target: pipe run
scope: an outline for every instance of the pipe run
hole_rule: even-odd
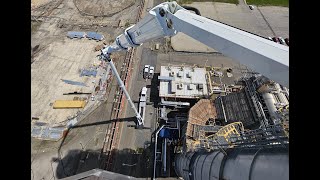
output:
[[[163,173],[166,174],[167,173],[167,169],[166,164],[167,166],[166,162],[167,163],[166,159],[167,153],[166,155],[167,147],[167,138],[164,138],[162,152],[162,158],[163,156],[162,160],[163,168]]]
[[[175,157],[175,170],[178,176],[183,178],[185,180],[202,180],[200,179],[212,180],[222,179],[233,180],[289,180],[289,156],[287,148],[267,148],[247,149],[241,148],[239,149],[228,149],[226,156],[222,151],[218,150],[210,152],[191,152],[184,154],[177,154]]]
[[[156,131],[155,135],[155,139],[154,152],[154,161],[153,176],[153,180],[157,179],[155,177],[156,171],[155,173],[156,169],[156,159],[157,155],[156,157],[157,149],[157,141],[159,132],[162,130],[165,125],[163,125]]]

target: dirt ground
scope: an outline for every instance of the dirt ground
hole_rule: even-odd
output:
[[[135,0],[104,0],[96,1],[78,0],[74,0],[75,4],[80,11],[86,14],[88,14],[98,16],[112,16],[112,15],[121,11],[131,6],[135,3]]]
[[[67,120],[66,117],[74,115],[79,109],[54,109],[50,104],[57,100],[72,100],[75,96],[66,96],[62,93],[79,92],[93,92],[94,84],[92,81],[98,81],[100,77],[80,77],[79,73],[82,68],[86,68],[95,63],[98,63],[98,59],[94,57],[98,54],[92,50],[99,43],[85,39],[78,40],[78,39],[71,40],[65,37],[65,39],[60,42],[56,41],[52,43],[36,57],[34,62],[31,66],[31,92],[32,102],[31,106],[32,112],[32,116],[40,118],[40,120],[51,124]],[[71,85],[64,83],[61,79],[76,81],[85,83],[88,87]]]
[[[94,52],[94,47],[103,43],[85,39],[67,39],[67,31],[76,31],[87,32],[92,31],[100,33],[104,36],[107,43],[113,42],[116,36],[123,32],[123,27],[117,25],[125,24],[120,22],[127,22],[131,23],[135,22],[138,8],[140,1],[136,0],[133,5],[129,6],[124,10],[112,16],[96,18],[91,16],[85,16],[80,14],[72,0],[67,0],[61,1],[53,0],[47,3],[43,1],[43,5],[33,9],[31,13],[32,15],[31,52],[32,56],[31,65],[32,82],[31,99],[32,104],[31,110],[32,116],[38,116],[39,120],[52,124],[64,120],[69,116],[75,114],[77,110],[69,109],[53,109],[50,105],[54,100],[72,98],[63,96],[63,93],[75,91],[93,91],[92,87],[94,78],[90,77],[79,77],[79,70],[84,67],[97,63],[97,56],[100,52]],[[97,160],[96,152],[100,153],[104,143],[106,132],[112,122],[111,117],[111,112],[113,104],[117,82],[113,81],[110,87],[110,93],[106,95],[107,101],[101,105],[78,124],[79,125],[68,133],[67,137],[57,142],[40,140],[31,138],[31,180],[62,178],[80,172],[87,170],[86,168],[104,168],[96,162],[104,162],[103,158]],[[61,79],[84,82],[89,87],[82,87],[69,85],[62,82]],[[116,67],[120,67],[124,58],[125,53],[117,53]],[[87,153],[89,159],[83,164],[79,163],[80,156]],[[89,1],[93,3],[96,1]]]
[[[135,16],[126,15],[130,13],[136,14],[139,1],[132,1],[130,7],[127,2],[119,0],[115,5],[120,7],[123,2],[128,8],[114,16],[97,19],[90,16],[84,16],[80,14],[72,0],[66,0],[61,2],[61,4],[57,4],[58,2],[53,0],[49,4],[32,11],[33,16],[31,40],[31,48],[36,50],[32,54],[31,75],[32,73],[32,92],[31,96],[32,108],[32,116],[40,118],[42,122],[55,123],[63,121],[68,117],[74,115],[78,109],[53,109],[51,105],[55,100],[73,98],[64,96],[61,94],[76,91],[93,92],[93,81],[98,81],[98,78],[88,77],[79,77],[80,69],[99,63],[97,56],[99,52],[93,52],[94,47],[103,43],[85,39],[68,39],[66,36],[68,31],[80,31],[84,32],[93,31],[100,33],[105,37],[104,41],[108,43],[113,42],[116,36],[124,30],[120,27],[114,25],[119,25],[119,21],[132,22],[135,20]],[[83,82],[89,87],[74,86],[66,84],[60,80],[62,79]],[[44,17],[36,15],[42,14],[46,14],[50,11],[50,15]],[[95,1],[87,1],[87,3],[94,4]],[[54,3],[57,7],[51,11]],[[105,26],[100,27],[101,23]]]
[[[31,7],[38,7],[47,3],[51,1],[52,0],[31,0]]]

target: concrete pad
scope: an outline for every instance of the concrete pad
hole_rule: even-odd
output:
[[[269,37],[277,36],[288,37],[289,29],[288,8],[284,7],[272,7],[274,6],[266,7],[259,7],[254,10],[250,10],[247,5],[243,4],[238,5],[225,3],[207,2],[194,2],[187,5],[196,8],[200,11],[202,17],[203,16],[224,23],[249,32],[265,37]],[[174,50],[178,51],[201,52],[211,52],[215,51],[215,50],[179,32],[177,35],[171,38],[171,44]]]
[[[261,6],[263,7],[258,7],[258,8],[261,12],[272,28],[276,35],[277,36],[279,36],[285,38],[289,37],[289,8],[272,6]]]
[[[217,52],[217,51],[196,40],[188,36],[183,33],[179,32],[177,35],[171,38],[171,43],[172,47],[175,51],[179,51],[196,52]],[[184,43],[181,43],[182,42]]]

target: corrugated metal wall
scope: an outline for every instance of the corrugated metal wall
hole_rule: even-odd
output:
[[[219,150],[208,153],[204,152],[197,152],[187,153],[186,155],[180,154],[176,156],[175,163],[175,170],[178,176],[182,177],[186,180],[220,180],[218,179],[234,180],[289,180],[289,160],[288,149],[282,148],[267,148],[263,149],[231,149],[227,151],[227,156]]]

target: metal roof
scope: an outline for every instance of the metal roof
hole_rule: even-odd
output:
[[[197,68],[185,66],[184,67],[178,66],[161,66],[160,78],[160,86],[159,97],[166,97],[189,98],[197,98],[208,95],[208,91],[206,77],[206,72],[205,68]],[[199,89],[199,86],[202,87],[202,89]]]
[[[88,32],[87,35],[88,40],[89,39],[101,40],[105,37],[104,36],[95,32]]]
[[[42,124],[38,123],[34,123],[31,128],[31,137],[32,137],[44,140],[50,140],[57,141],[62,138],[63,134],[66,129],[65,127],[51,127],[49,126],[45,123]]]
[[[72,38],[82,38],[86,36],[86,33],[84,32],[80,32],[70,31],[67,33],[67,37]]]

